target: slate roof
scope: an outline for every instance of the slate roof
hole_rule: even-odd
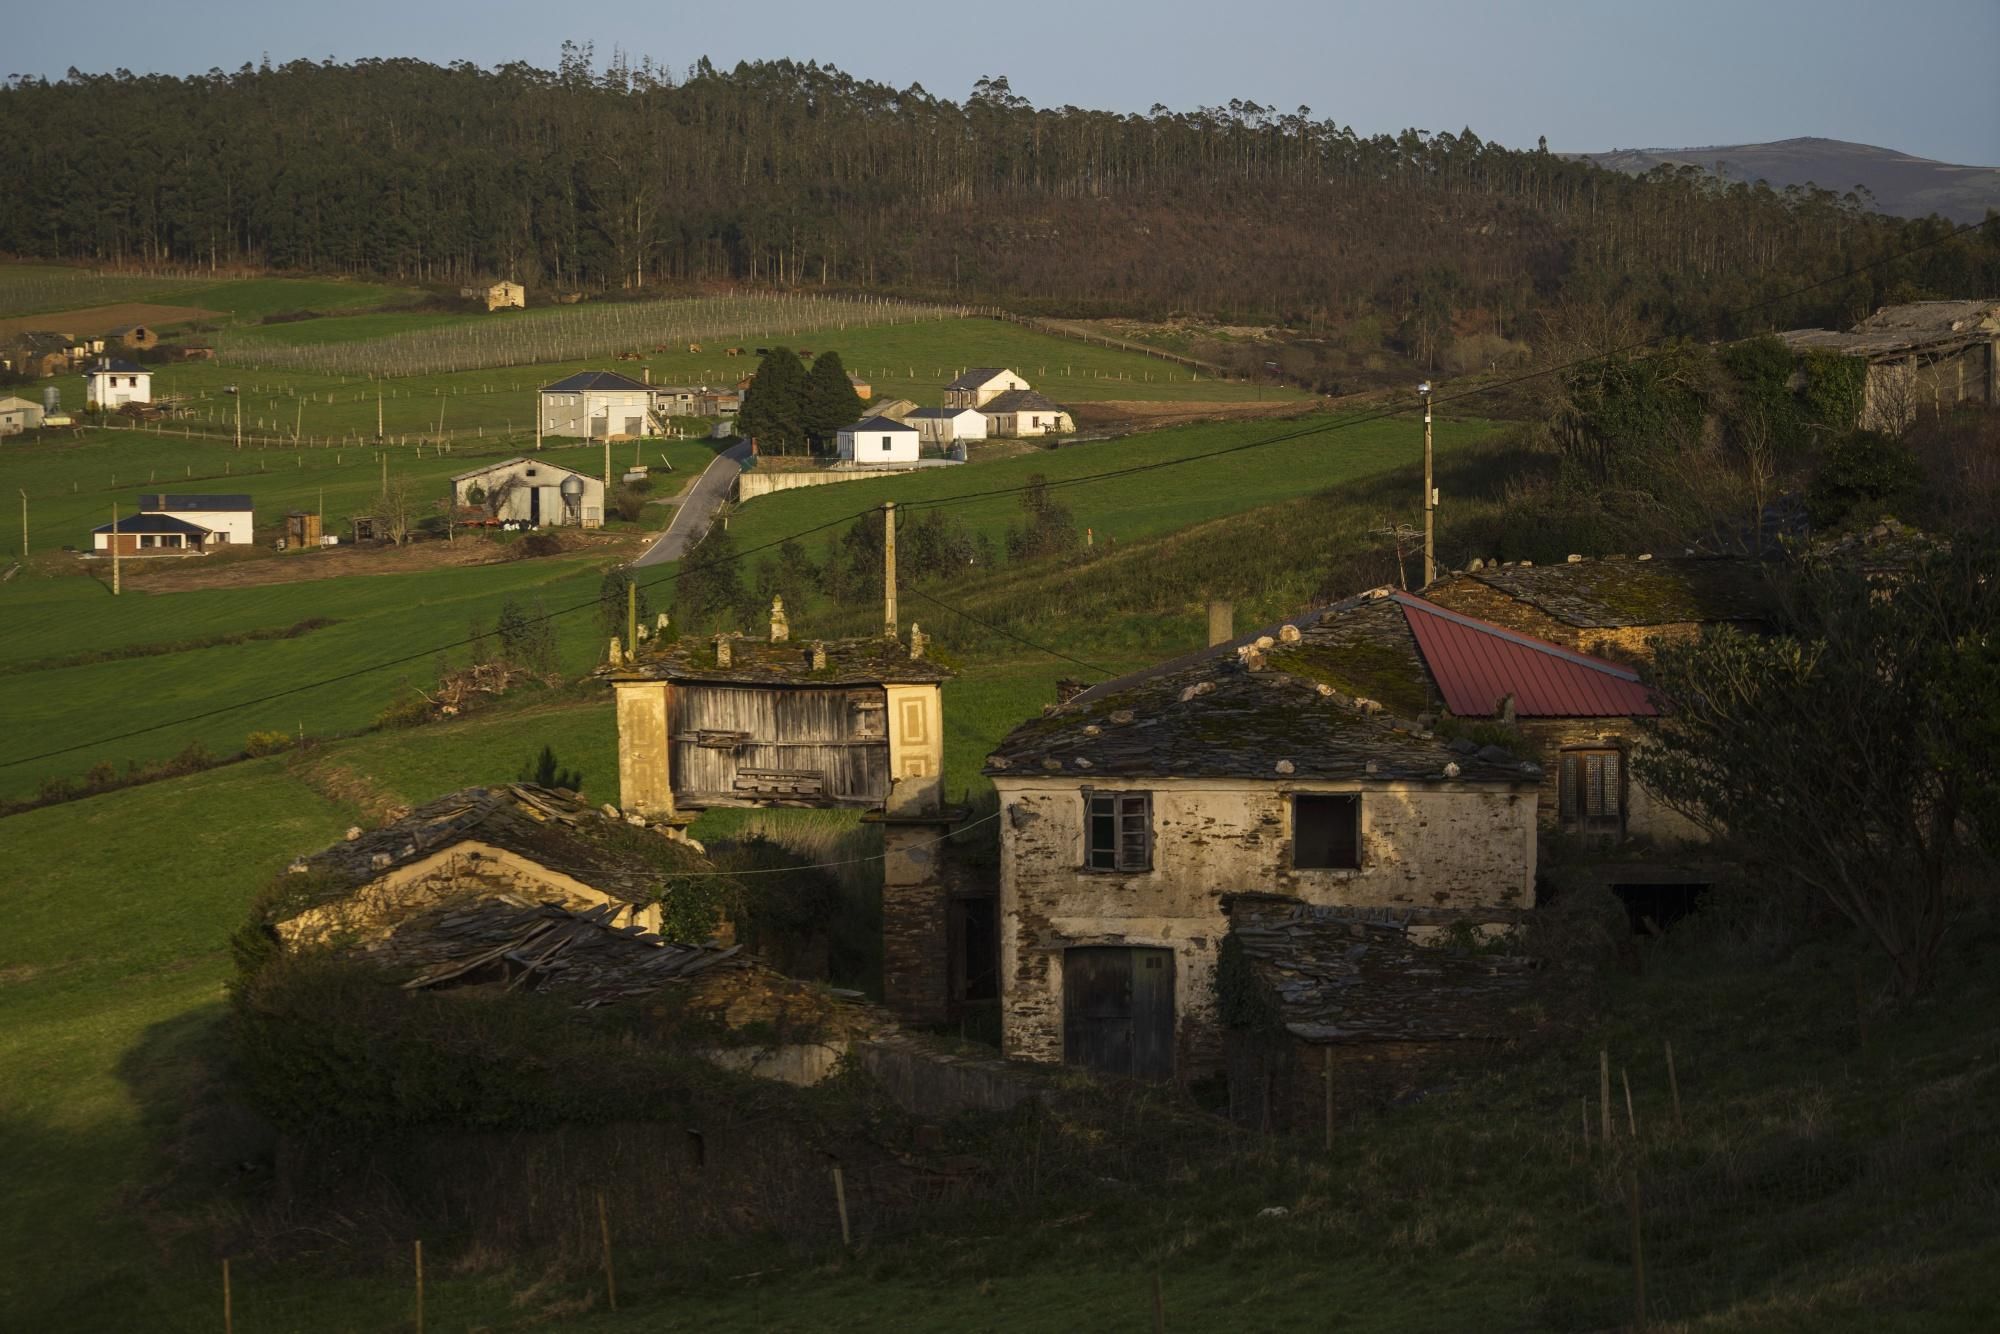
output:
[[[555,463],[545,458],[532,458],[528,456],[516,456],[506,460],[484,465],[453,475],[448,479],[454,483],[524,463],[531,463],[540,468],[545,467],[557,472],[570,473],[588,480],[598,480],[594,474]]]
[[[1529,1026],[1512,1011],[1533,999],[1541,981],[1535,960],[1417,945],[1392,911],[1313,906],[1286,896],[1240,893],[1225,900],[1233,937],[1290,1035],[1312,1043],[1503,1039]]]
[[[1728,557],[1682,557],[1646,559],[1613,558],[1549,565],[1496,565],[1447,577],[1477,580],[1532,605],[1562,623],[1581,628],[1639,627],[1682,623],[1767,622],[1774,613],[1773,592],[1765,567],[1754,561]]]
[[[1214,778],[1529,783],[1539,780],[1540,769],[1493,748],[1469,755],[1415,723],[1387,715],[1378,701],[1351,696],[1316,676],[1312,655],[1295,652],[1305,641],[1298,624],[1322,618],[1318,613],[1280,626],[1280,636],[1263,636],[1194,653],[1143,673],[1100,685],[1014,729],[986,760],[987,775],[1129,778]],[[1369,617],[1400,617],[1400,608],[1384,599],[1353,599],[1333,611],[1363,611]],[[1423,669],[1410,648],[1408,666],[1421,683]]]
[[[539,392],[546,393],[575,393],[596,390],[612,390],[650,392],[651,386],[615,371],[582,371],[544,387]]]
[[[1006,368],[970,368],[946,385],[946,390],[976,390],[995,378],[1009,373]]]
[[[1388,600],[1398,603],[1418,649],[1451,714],[1461,717],[1490,717],[1501,697],[1512,694],[1517,717],[1577,717],[1654,716],[1658,711],[1650,691],[1629,668],[1453,612],[1407,594],[1395,593]]]
[[[478,841],[513,852],[550,870],[560,872],[611,897],[637,904],[650,903],[669,876],[709,874],[713,864],[692,848],[651,831],[636,829],[564,792],[524,784],[466,788],[430,802],[397,821],[333,845],[304,859],[306,870],[321,873],[337,888],[353,890],[399,867],[467,841]]]
[[[976,409],[985,414],[1031,411],[1064,412],[1062,406],[1038,391],[1031,389],[1005,391]]]
[[[905,416],[929,419],[954,419],[968,413],[979,415],[981,410],[968,407],[957,408],[937,407],[924,407],[912,409]]]
[[[139,504],[142,509],[155,512],[253,512],[252,495],[241,493],[210,493],[176,494],[141,494]]]
[[[731,639],[731,666],[717,667],[714,640],[707,638],[690,638],[664,644],[654,639],[642,642],[636,662],[630,666],[600,668],[598,674],[613,680],[658,680],[765,685],[851,687],[860,685],[942,683],[954,674],[930,659],[911,659],[908,648],[899,639],[878,636],[818,641],[796,638],[780,642],[742,637]],[[824,644],[827,666],[818,672],[812,669],[812,651],[815,641]]]
[[[867,431],[877,431],[900,432],[915,434],[916,429],[892,418],[876,415],[861,420],[841,429],[852,432]]]
[[[121,516],[116,523],[116,531],[122,534],[179,534],[198,537],[206,536],[211,530],[199,525],[164,514],[145,513],[131,516]],[[108,523],[92,529],[93,533],[110,534],[114,526]]]
[[[88,375],[104,373],[150,373],[149,368],[121,358],[108,358],[95,361],[86,367],[84,373]]]
[[[2000,337],[2000,301],[1989,298],[1976,300],[1928,301],[1907,303],[1881,308],[1845,333],[1821,329],[1804,329],[1782,332],[1777,336],[1794,350],[1827,350],[1865,357],[1889,356],[1921,350],[1941,350]]]

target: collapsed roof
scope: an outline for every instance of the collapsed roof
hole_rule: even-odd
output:
[[[1448,580],[1475,580],[1531,605],[1560,622],[1578,628],[1620,628],[1692,623],[1765,622],[1773,615],[1774,599],[1768,569],[1757,562],[1728,557],[1610,558],[1545,565],[1493,563],[1444,577]]]

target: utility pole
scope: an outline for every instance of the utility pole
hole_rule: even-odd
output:
[[[242,413],[241,409],[242,399],[240,391],[237,387],[231,386],[229,391],[235,398],[235,448],[240,451],[242,447]]]
[[[1431,385],[1426,381],[1418,386],[1424,402],[1424,441],[1423,452],[1424,524],[1423,586],[1426,590],[1436,579],[1434,540],[1434,513],[1438,497],[1434,482],[1434,464],[1432,422]]]
[[[114,501],[111,508],[112,518],[110,537],[113,561],[113,596],[120,596],[121,588],[120,541],[118,525],[118,504]]]
[[[897,601],[895,526],[895,505],[893,501],[884,502],[884,557],[885,561],[884,620],[884,636],[896,638],[898,620]]]
[[[604,443],[604,477],[603,481],[604,495],[604,509],[609,510],[612,494],[611,471],[611,446],[607,423],[607,432]]]
[[[28,499],[27,493],[23,487],[20,491],[22,506],[22,555],[25,560],[29,554]]]
[[[384,435],[383,400],[382,392],[378,386],[378,406],[377,439],[378,445],[382,442]]]

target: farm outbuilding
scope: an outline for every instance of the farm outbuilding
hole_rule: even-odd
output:
[[[112,410],[134,403],[143,404],[151,402],[151,372],[145,367],[121,358],[107,358],[93,363],[85,369],[86,402],[101,409]]]
[[[42,405],[20,397],[0,397],[0,436],[16,435],[42,426],[45,413]]]
[[[605,499],[603,479],[541,459],[520,456],[452,476],[452,503],[459,508],[479,508],[495,521],[525,523],[535,526],[579,526],[592,529],[602,525]]]
[[[840,460],[864,466],[874,466],[915,462],[919,459],[921,435],[917,429],[904,423],[880,417],[870,417],[839,430],[837,437],[837,453]]]
[[[1817,329],[1794,330],[1778,335],[1795,352],[1827,352],[1864,359],[1867,368],[1858,426],[1871,430],[1899,433],[1921,410],[1942,411],[1964,401],[2000,405],[2000,300],[1920,301],[1882,308],[1844,333]]]
[[[159,342],[158,332],[151,327],[139,324],[116,327],[107,331],[105,336],[107,340],[131,349],[144,349],[156,346]]]
[[[1075,430],[1073,419],[1067,410],[1044,395],[1031,389],[1009,390],[991,398],[979,408],[987,423],[986,434],[999,437],[1029,437],[1052,434],[1065,434]]]
[[[525,308],[525,288],[517,282],[503,281],[484,286],[469,286],[460,288],[460,297],[481,301],[488,312],[505,308]]]
[[[585,370],[539,390],[539,434],[591,439],[632,438],[648,434],[654,391],[651,386],[618,372]]]
[[[971,408],[929,407],[911,410],[902,419],[905,424],[916,429],[923,443],[947,445],[962,441],[983,440],[987,438],[987,417],[979,411]]]

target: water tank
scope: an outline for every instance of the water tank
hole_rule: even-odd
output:
[[[54,386],[46,386],[43,390],[43,403],[45,414],[53,415],[59,413],[60,395],[60,389]]]
[[[565,501],[572,502],[578,501],[583,496],[585,489],[585,483],[581,477],[572,474],[565,477],[560,486],[560,492]]]

